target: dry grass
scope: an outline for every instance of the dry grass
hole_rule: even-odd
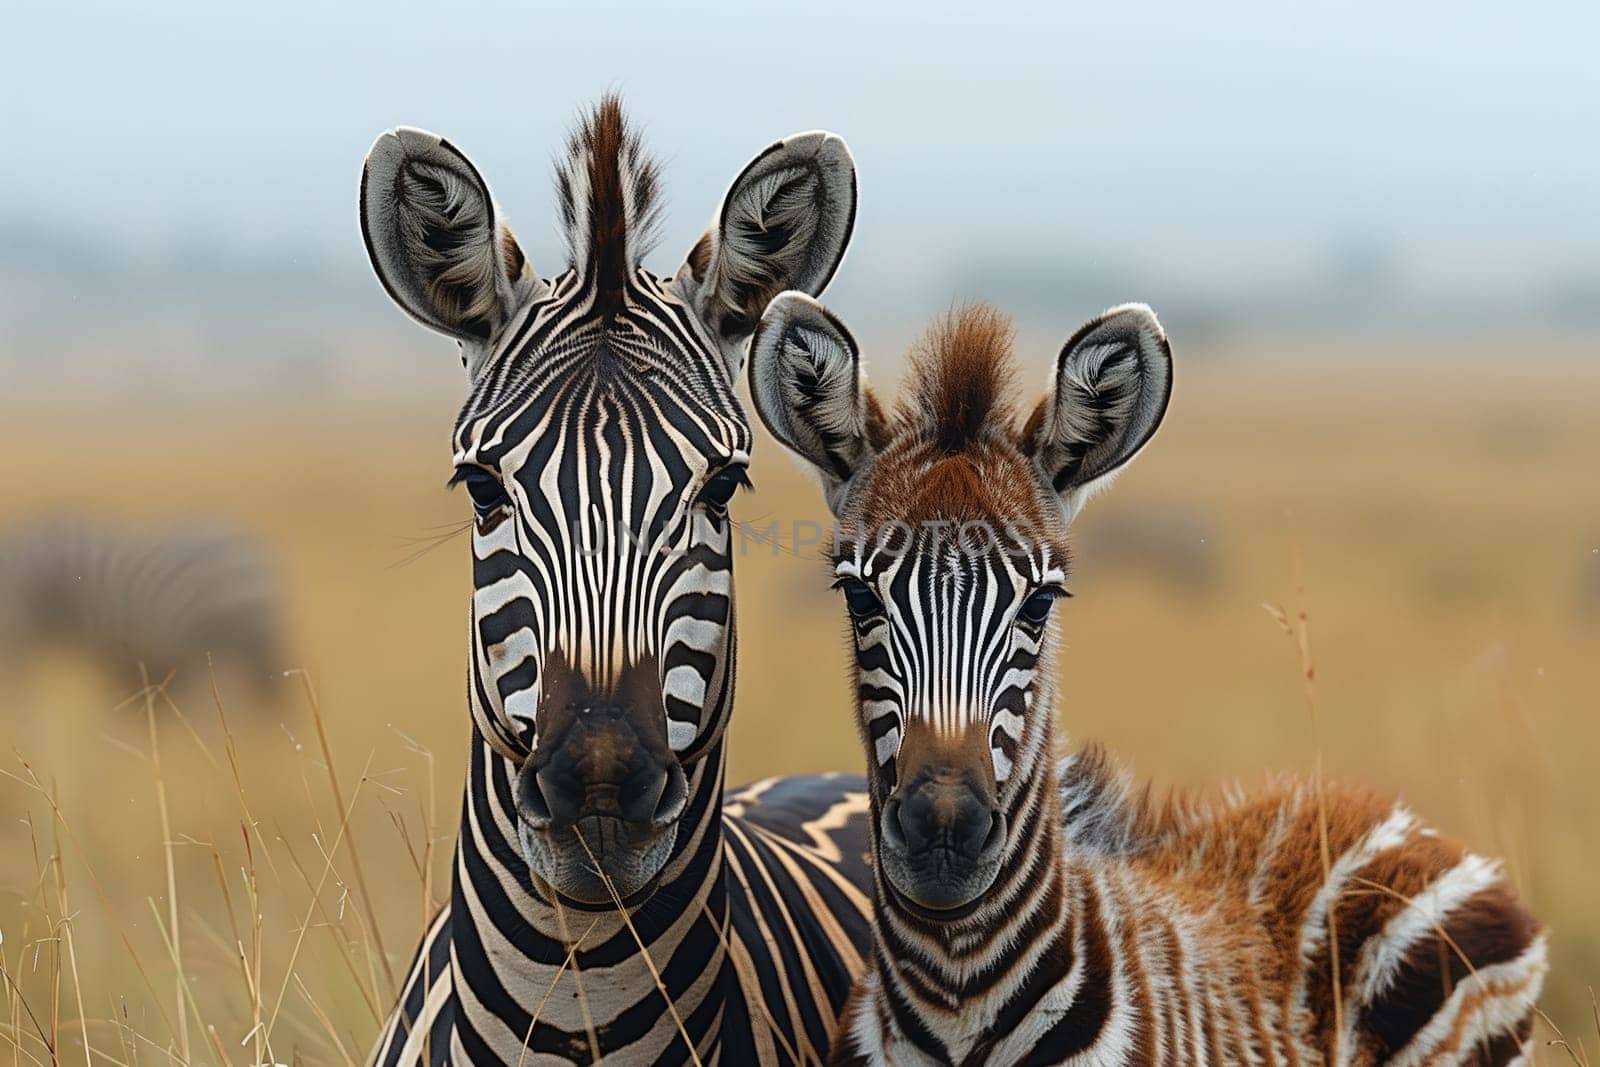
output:
[[[38,410],[0,430],[0,495],[7,515],[62,508],[136,518],[214,512],[256,528],[276,551],[287,577],[293,634],[304,668],[273,706],[251,707],[224,677],[215,700],[203,678],[125,698],[71,661],[41,663],[0,689],[0,1063],[360,1063],[426,917],[445,891],[469,721],[461,697],[467,567],[458,525],[465,503],[439,489],[448,472],[445,436],[458,386],[442,365],[438,398],[411,411],[355,421],[334,406],[286,420],[265,414],[86,421],[81,413]],[[1544,1006],[1566,1044],[1540,1050],[1542,1063],[1600,1063],[1600,1030],[1588,986],[1600,976],[1595,849],[1600,615],[1578,610],[1576,578],[1600,544],[1598,373],[1480,363],[1441,372],[1374,362],[1296,374],[1245,363],[1197,365],[1182,376],[1168,428],[1122,484],[1083,518],[1146,502],[1185,501],[1211,518],[1222,575],[1210,591],[1184,592],[1129,570],[1079,574],[1065,617],[1063,724],[1075,738],[1097,737],[1158,783],[1258,782],[1268,771],[1325,769],[1400,792],[1434,824],[1508,860],[1515,883],[1552,927],[1553,970]],[[734,726],[732,777],[857,766],[862,758],[846,712],[841,614],[812,549],[774,554],[763,545],[741,560],[741,707]],[[766,440],[752,472],[760,491],[735,505],[749,523],[821,517],[815,493]],[[1285,603],[1295,631],[1297,551],[1316,629],[1316,740],[1306,716],[1305,668],[1260,604]]]

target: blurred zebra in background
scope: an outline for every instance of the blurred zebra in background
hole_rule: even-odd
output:
[[[0,529],[0,668],[19,669],[40,652],[57,647],[84,656],[126,684],[159,683],[168,678],[185,688],[209,684],[208,654],[220,670],[247,681],[263,694],[282,667],[279,597],[275,573],[262,547],[250,537],[220,525],[204,523],[142,528],[76,518],[40,518]]]

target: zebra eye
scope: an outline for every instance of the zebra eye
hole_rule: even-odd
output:
[[[733,496],[740,487],[751,487],[746,467],[741,464],[733,464],[724,468],[709,479],[700,492],[698,501],[708,509],[718,514],[725,513]]]
[[[1054,601],[1072,595],[1060,587],[1050,586],[1040,588],[1030,595],[1018,610],[1018,619],[1033,626],[1043,626],[1049,615]]]
[[[843,577],[834,585],[844,593],[848,613],[857,621],[863,621],[883,614],[884,608],[880,599],[870,587],[860,580],[853,577]]]
[[[510,500],[499,478],[484,468],[468,466],[460,468],[449,484],[465,483],[475,511],[480,517],[489,515],[510,504]]]

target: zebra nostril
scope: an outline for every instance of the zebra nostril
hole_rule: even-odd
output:
[[[892,798],[886,802],[882,818],[882,830],[885,841],[889,846],[901,850],[909,848],[901,821],[902,802],[897,798]]]
[[[936,849],[974,860],[993,855],[991,851],[1004,842],[1004,820],[990,804],[966,783],[930,779],[915,782],[902,796],[891,799],[885,807],[883,827],[885,843],[911,854],[920,855]]]
[[[988,834],[981,846],[979,853],[981,857],[991,857],[1004,847],[1008,831],[1006,819],[1001,812],[997,811],[992,814],[992,821]]]
[[[675,760],[669,766],[664,787],[656,806],[652,821],[655,826],[659,828],[674,823],[681,815],[687,803],[687,786],[686,777],[680,765]]]
[[[536,829],[547,829],[553,822],[553,816],[537,775],[531,769],[519,775],[517,786],[517,813],[524,823]]]

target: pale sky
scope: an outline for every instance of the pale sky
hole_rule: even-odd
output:
[[[610,86],[620,88],[667,172],[666,236],[651,266],[670,271],[741,164],[775,137],[821,126],[845,136],[860,166],[862,201],[853,257],[882,269],[939,272],[1012,254],[1092,270],[1101,262],[1265,282],[1344,242],[1394,247],[1422,277],[1484,285],[1560,269],[1600,274],[1600,151],[1594,132],[1600,93],[1600,5],[1592,1],[1499,3],[972,3],[485,4],[284,0],[246,5],[170,0],[148,4],[16,4],[9,9],[0,96],[8,149],[0,153],[0,219],[85,228],[109,242],[255,247],[360,265],[354,201],[360,160],[376,132],[402,122],[446,134],[478,163],[537,266],[557,256],[549,166],[576,111]]]

